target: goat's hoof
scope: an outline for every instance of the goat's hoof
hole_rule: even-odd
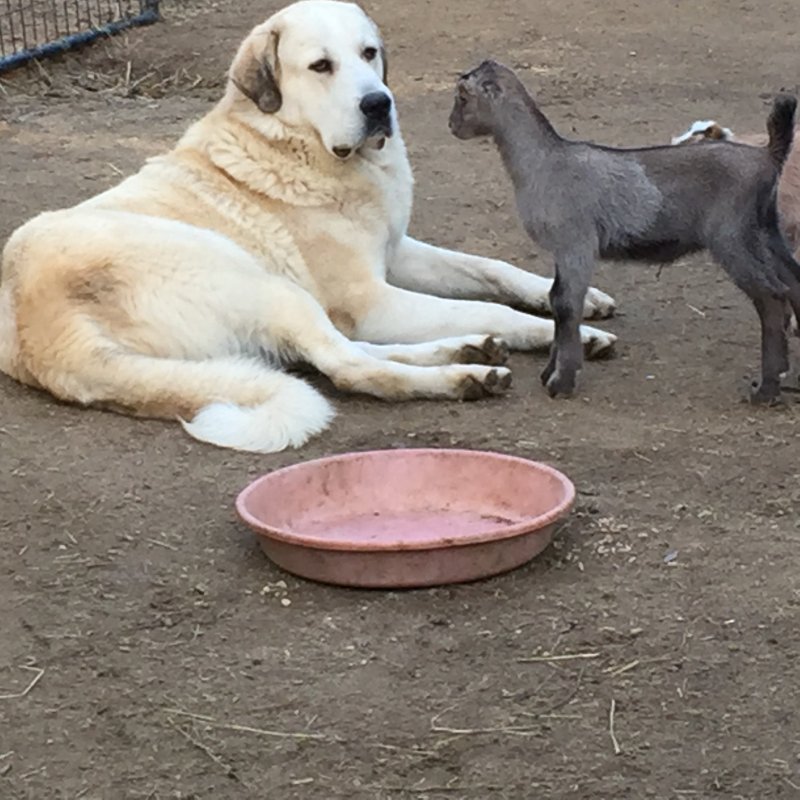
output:
[[[509,359],[509,348],[502,340],[488,335],[479,345],[465,345],[459,351],[456,357],[456,363],[471,364],[481,364],[495,366],[503,366]]]
[[[785,402],[781,394],[781,389],[779,385],[771,384],[762,384],[754,383],[750,395],[750,403],[754,405],[759,405],[771,407],[783,405]]]
[[[613,355],[617,338],[614,334],[609,333],[582,325],[581,332],[584,350],[584,354],[587,359],[597,359],[608,358]]]
[[[491,368],[481,377],[474,374],[468,375],[461,384],[459,395],[462,400],[477,400],[487,396],[493,396],[505,394],[510,389],[512,380],[511,371],[505,367]]]
[[[555,371],[555,361],[550,361],[540,373],[540,379],[543,386],[547,386],[550,379]]]
[[[573,396],[576,388],[576,373],[563,373],[556,370],[550,377],[545,384],[546,391],[551,398],[559,397],[568,398]]]
[[[584,304],[584,313],[583,315],[585,319],[605,319],[613,316],[615,312],[616,306],[615,300],[607,294],[595,288],[590,288],[587,293]]]

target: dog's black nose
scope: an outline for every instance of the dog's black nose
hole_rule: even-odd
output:
[[[367,119],[379,121],[387,118],[391,109],[392,101],[390,96],[383,92],[371,92],[364,96],[360,102],[360,109]]]

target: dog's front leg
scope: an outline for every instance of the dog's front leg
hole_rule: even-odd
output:
[[[384,284],[374,295],[370,305],[357,321],[354,336],[374,344],[410,344],[430,341],[447,337],[481,334],[501,338],[512,350],[546,350],[554,339],[554,321],[525,314],[503,305],[474,300],[447,299],[413,292]],[[609,353],[617,338],[612,334],[587,326],[581,326],[581,338],[589,357],[596,357]]]
[[[550,313],[549,296],[553,281],[498,260],[471,255],[433,246],[406,236],[400,242],[394,258],[388,265],[388,279],[391,284],[409,290],[442,297],[492,301],[535,313]],[[615,300],[597,289],[589,289],[584,306],[584,318],[604,318],[612,315],[615,308]]]

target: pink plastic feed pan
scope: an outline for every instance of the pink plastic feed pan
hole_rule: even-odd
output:
[[[475,580],[510,570],[530,560],[549,544],[555,523],[570,512],[576,494],[570,479],[551,467],[521,458],[489,452],[439,449],[407,449],[351,453],[302,463],[272,472],[254,481],[237,497],[236,508],[241,519],[258,534],[261,547],[270,559],[288,572],[321,582],[358,587],[383,588],[420,587]]]

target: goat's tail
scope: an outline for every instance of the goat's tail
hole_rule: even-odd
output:
[[[794,123],[797,100],[793,95],[781,94],[775,98],[767,123],[767,128],[769,136],[768,150],[775,165],[780,168],[783,164],[792,146],[794,133]]]

